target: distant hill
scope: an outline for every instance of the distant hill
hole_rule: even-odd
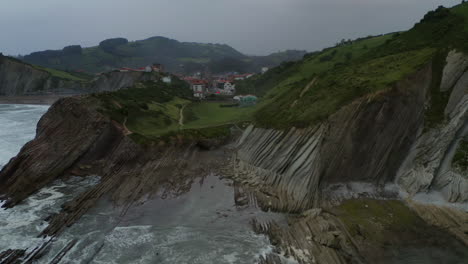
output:
[[[114,71],[105,73],[98,76],[88,75],[84,73],[72,72],[67,72],[26,63],[14,58],[3,56],[0,52],[0,96],[46,95],[61,95],[84,94],[106,91],[113,91],[132,86],[140,82],[156,82],[168,74],[153,72],[124,72]],[[177,82],[175,77],[173,82]]]
[[[71,71],[84,71],[92,73],[97,73],[111,70],[120,67],[140,67],[155,63],[163,64],[168,71],[186,73],[209,70],[210,72],[217,73],[224,71],[234,71],[243,72],[258,71],[263,67],[273,67],[278,65],[282,62],[301,59],[306,51],[288,51],[276,53],[266,56],[247,56],[225,44],[207,44],[187,42],[183,42],[163,37],[152,37],[147,39],[129,42],[126,38],[115,38],[102,41],[98,46],[85,48],[78,45],[67,46],[61,50],[49,50],[32,53],[21,58],[27,62],[45,67]]]

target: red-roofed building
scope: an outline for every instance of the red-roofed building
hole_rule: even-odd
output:
[[[190,77],[183,78],[189,83],[194,94],[194,97],[200,98],[204,98],[206,96],[207,90],[208,81],[194,78]]]

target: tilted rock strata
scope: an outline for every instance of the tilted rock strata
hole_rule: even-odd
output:
[[[452,64],[454,55],[458,61],[462,59],[468,62],[468,56],[462,56],[458,53],[450,52],[447,61],[444,71],[444,75],[451,76],[443,79],[441,87],[450,87],[451,91],[448,103],[445,109],[446,119],[442,124],[430,129],[421,129],[418,134],[418,137],[398,174],[398,178],[397,182],[407,191],[411,194],[432,190],[441,191],[444,195],[446,200],[450,202],[464,202],[468,201],[468,175],[462,175],[453,169],[451,165],[454,154],[458,145],[462,138],[468,134],[468,70],[468,65],[464,64],[462,71],[457,67]],[[451,71],[457,71],[453,74]]]
[[[107,91],[113,91],[132,86],[139,82],[148,81],[157,81],[161,79],[157,74],[142,72],[121,72],[117,71],[105,73],[89,81],[85,81],[71,80],[57,77],[46,71],[25,63],[6,57],[0,55],[0,96],[15,96],[26,95],[49,94],[80,94]]]
[[[85,88],[84,83],[52,77],[50,73],[42,70],[39,70],[32,66],[0,55],[0,95],[4,95],[8,96],[41,93],[50,93],[65,92],[69,93],[73,91],[77,92],[81,91]]]
[[[390,89],[358,100],[343,108],[333,115],[324,123],[308,129],[291,129],[287,131],[249,127],[239,141],[234,169],[236,177],[253,184],[260,182],[267,186],[275,199],[268,202],[271,208],[288,211],[300,211],[309,208],[320,201],[320,191],[333,184],[354,181],[371,183],[382,185],[393,181],[397,171],[416,138],[417,133],[424,120],[424,104],[431,77],[431,67],[427,66]]]

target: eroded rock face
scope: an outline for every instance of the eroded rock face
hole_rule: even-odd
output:
[[[448,103],[445,109],[446,120],[442,123],[433,128],[421,130],[416,141],[401,168],[398,174],[398,184],[411,194],[415,194],[419,192],[426,192],[431,190],[440,191],[444,194],[446,200],[450,202],[463,202],[468,201],[468,177],[453,169],[451,164],[456,150],[462,138],[468,134],[468,72],[466,72],[468,64],[462,62],[468,61],[468,56],[451,51],[447,59],[447,64],[444,70],[444,78],[442,82],[441,90],[445,87],[450,87],[451,91]]]
[[[64,98],[55,103],[41,119],[38,124],[36,138],[24,146],[18,155],[7,164],[0,173],[0,180],[2,184],[0,188],[0,193],[8,198],[7,206],[12,206],[19,202],[51,181],[60,176],[86,154],[94,155],[106,147],[113,147],[114,142],[101,143],[102,139],[112,141],[112,135],[117,135],[117,127],[107,118],[95,110],[93,104],[87,104],[79,98]],[[93,149],[92,153],[88,152]]]
[[[407,252],[411,257],[411,261],[426,263],[439,263],[445,261],[453,263],[462,263],[468,256],[465,246],[467,236],[463,234],[466,227],[467,214],[444,208],[415,204],[411,205],[412,210],[406,206],[403,202],[394,200],[382,200],[360,199],[344,201],[341,205],[323,209],[315,208],[298,215],[289,215],[287,227],[278,225],[274,223],[264,223],[260,221],[254,221],[254,227],[257,232],[267,234],[283,256],[291,257],[301,264],[315,263],[320,264],[369,263],[406,263],[407,259],[400,259],[401,252]],[[431,256],[430,262],[425,261],[427,255],[435,249],[442,249],[438,254]],[[267,257],[264,263],[276,264],[281,262]],[[452,237],[450,233],[456,234],[464,244]]]
[[[431,66],[427,66],[415,74],[400,82],[394,87],[387,91],[383,91],[378,94],[361,99],[343,108],[329,118],[329,128],[321,148],[321,154],[323,162],[323,168],[321,182],[323,186],[327,184],[358,181],[374,183],[380,185],[393,181],[397,171],[415,139],[419,128],[423,125],[424,117],[424,104],[431,80]]]
[[[183,188],[192,179],[216,170],[225,162],[225,155],[203,156],[210,152],[202,150],[196,140],[177,140],[155,143],[150,146],[139,145],[128,136],[124,127],[98,111],[99,104],[94,97],[88,96],[62,98],[52,106],[39,122],[35,139],[25,145],[17,156],[6,165],[0,173],[0,193],[6,201],[4,207],[12,207],[54,180],[72,175],[80,176],[98,175],[102,178],[100,182],[65,205],[60,213],[50,218],[50,225],[43,231],[43,235],[56,235],[75,222],[103,196],[110,197],[112,201],[124,211],[141,198],[155,193],[162,189],[174,192],[184,192]],[[216,142],[209,144],[214,147]]]
[[[52,76],[48,72],[36,69],[32,66],[0,55],[0,95],[7,96],[31,94],[43,92],[49,93],[66,92],[68,93],[74,91],[78,93],[85,88],[83,83],[61,79]]]
[[[368,97],[362,98],[343,108],[330,117],[328,121],[309,129],[291,129],[287,131],[280,131],[249,127],[239,141],[235,170],[237,177],[248,182],[266,184],[265,191],[270,194],[267,202],[272,208],[289,211],[298,211],[306,209],[320,201],[320,192],[332,184],[357,181],[382,185],[393,181],[397,170],[411,147],[424,120],[424,104],[431,77],[431,67],[428,66],[390,89]]]
[[[93,92],[110,91],[115,91],[120,89],[129,87],[133,86],[136,82],[151,81],[155,81],[159,80],[159,77],[155,75],[150,73],[140,72],[121,72],[115,71],[117,72],[111,72],[100,75],[99,77],[95,79],[88,89]]]
[[[122,209],[122,215],[135,203],[161,189],[176,193],[184,191],[184,183],[190,184],[190,179],[224,166],[224,174],[254,189],[256,202],[263,208],[302,214],[289,217],[288,228],[269,223],[255,224],[257,231],[268,234],[285,256],[292,256],[301,263],[379,263],[385,244],[380,233],[390,234],[392,246],[397,246],[401,238],[430,238],[430,228],[422,220],[442,228],[446,226],[462,240],[466,241],[465,214],[450,212],[448,219],[443,217],[449,211],[413,205],[417,215],[400,203],[373,201],[372,212],[361,200],[349,207],[325,204],[323,200],[331,198],[326,192],[337,184],[353,182],[363,182],[379,188],[395,181],[411,193],[432,190],[443,191],[448,201],[466,201],[466,178],[450,169],[453,150],[466,134],[466,110],[468,103],[464,74],[453,85],[453,92],[446,109],[448,122],[429,130],[424,130],[424,115],[431,78],[431,67],[427,66],[389,89],[357,100],[340,110],[323,123],[310,128],[281,131],[250,126],[245,130],[234,148],[231,161],[226,165],[223,155],[203,157],[209,151],[201,151],[216,146],[221,142],[176,142],[145,147],[132,141],[123,127],[97,111],[98,104],[90,99],[76,97],[59,100],[39,122],[36,138],[24,146],[19,155],[8,163],[0,173],[0,192],[8,199],[7,206],[13,206],[55,179],[69,175],[86,175],[95,174],[101,176],[101,182],[63,206],[63,210],[50,218],[49,225],[44,231],[44,235],[57,235],[74,223],[103,197],[107,197]],[[263,263],[280,263],[276,256],[267,256]],[[408,219],[412,222],[404,226],[397,226],[402,221]],[[405,227],[413,228],[407,237]]]
[[[238,144],[239,149],[234,159],[234,177],[241,181],[245,181],[255,185],[260,185],[266,195],[265,207],[295,211],[299,211],[310,206],[317,194],[318,190],[320,174],[320,159],[319,146],[322,140],[325,127],[318,127],[310,129],[291,129],[287,131],[280,131],[257,128],[250,126],[244,133]]]
[[[425,123],[425,113],[430,97],[429,91],[432,77],[432,68],[428,66],[417,73],[400,82],[392,89],[358,100],[342,108],[325,122],[313,128],[279,131],[250,127],[240,139],[234,165],[235,178],[258,189],[259,204],[264,207],[289,212],[302,212],[301,217],[291,217],[287,228],[265,223],[255,225],[258,231],[266,233],[286,256],[292,256],[300,263],[398,263],[398,256],[391,262],[386,254],[388,246],[411,251],[414,246],[443,247],[451,242],[459,252],[466,252],[467,241],[466,224],[468,214],[464,211],[436,205],[421,204],[408,199],[409,205],[395,201],[388,201],[390,197],[398,198],[398,186],[394,196],[385,196],[387,188],[395,182],[410,194],[433,191],[441,192],[447,202],[466,202],[468,198],[468,177],[453,169],[451,164],[456,150],[460,142],[468,133],[468,77],[466,69],[468,59],[462,53],[450,52],[444,72],[441,89],[451,93],[445,108],[446,120],[434,128],[426,128]],[[378,194],[375,198],[387,201],[355,201],[353,206],[349,206],[353,194],[336,195],[338,188],[353,183]],[[265,259],[264,263],[279,263],[274,257]],[[419,241],[406,247],[405,241]],[[465,244],[459,244],[453,236]],[[402,221],[410,221],[400,226]],[[383,191],[374,191],[380,187]],[[380,236],[385,233],[385,240]]]
[[[42,94],[81,94],[105,91],[113,91],[125,88],[130,87],[139,82],[146,81],[156,81],[160,79],[159,75],[143,72],[120,72],[116,71],[103,74],[90,81],[77,81],[64,79],[53,76],[45,70],[41,70],[31,65],[0,55],[0,96],[12,96]]]
[[[449,53],[446,59],[446,65],[443,71],[443,73],[440,90],[443,91],[447,91],[451,89],[464,73],[468,66],[468,59],[466,55],[461,52],[455,51],[457,50],[453,50],[449,52]]]

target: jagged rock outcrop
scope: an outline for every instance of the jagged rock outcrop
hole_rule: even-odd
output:
[[[441,90],[450,91],[450,96],[444,111],[447,119],[442,123],[433,128],[425,129],[421,127],[417,139],[399,172],[398,181],[399,185],[411,194],[433,190],[441,191],[448,202],[463,202],[468,201],[468,177],[453,169],[452,162],[455,152],[462,138],[468,134],[468,56],[452,51],[448,55],[440,88]]]
[[[255,224],[256,230],[267,234],[286,256],[292,256],[301,263],[383,263],[385,248],[393,243],[398,247],[404,247],[401,237],[410,236],[409,240],[415,239],[425,241],[432,237],[439,237],[447,243],[451,242],[446,230],[467,246],[468,236],[466,232],[468,213],[462,210],[434,205],[427,205],[408,200],[408,204],[384,202],[386,216],[381,215],[380,205],[371,209],[361,201],[350,207],[343,200],[355,197],[373,197],[379,199],[398,198],[398,188],[392,194],[384,187],[395,182],[411,194],[430,191],[441,191],[448,202],[466,202],[468,198],[468,177],[452,167],[452,160],[459,143],[468,133],[468,56],[450,51],[443,72],[440,90],[449,93],[444,110],[446,117],[445,121],[432,128],[425,123],[433,82],[433,67],[429,65],[387,90],[357,100],[341,109],[322,123],[312,128],[281,131],[250,126],[239,140],[233,164],[234,178],[258,189],[257,198],[261,207],[290,212],[302,212],[303,217],[291,217],[287,227],[280,227],[274,224]],[[400,222],[392,222],[392,227],[384,228],[392,218],[412,220],[400,227]],[[374,237],[372,233],[385,233],[385,242]],[[264,259],[264,263],[281,263],[272,257]],[[455,241],[454,247],[462,251],[467,250]],[[426,238],[422,234],[435,232]],[[357,220],[357,213],[361,214],[361,220]],[[370,224],[364,219],[373,219]],[[437,239],[429,242],[437,244]],[[356,196],[352,192],[356,187]]]
[[[446,228],[466,244],[466,213],[409,203],[415,212],[411,211],[401,201],[362,201],[343,203],[334,193],[341,184],[366,183],[378,190],[395,181],[412,194],[422,191],[435,190],[442,191],[450,202],[466,202],[466,177],[450,168],[454,150],[467,131],[466,110],[468,106],[466,73],[456,74],[445,68],[442,84],[453,81],[445,110],[447,121],[433,128],[425,128],[425,117],[433,73],[430,64],[388,89],[357,99],[330,116],[326,121],[309,128],[293,128],[283,131],[249,126],[241,135],[233,148],[232,158],[228,163],[224,154],[201,150],[200,146],[211,149],[210,142],[185,141],[180,136],[168,141],[153,142],[149,147],[135,143],[123,125],[115,122],[99,111],[100,106],[97,97],[87,96],[67,98],[59,100],[39,122],[36,138],[24,146],[19,155],[11,160],[0,173],[0,192],[7,200],[6,206],[13,206],[55,179],[75,175],[99,175],[102,179],[99,183],[63,206],[63,210],[50,218],[48,227],[43,231],[44,235],[56,235],[75,222],[104,196],[108,197],[122,209],[122,215],[135,203],[163,189],[169,192],[161,195],[183,192],[195,177],[228,164],[221,172],[253,190],[255,200],[262,208],[301,214],[288,216],[288,226],[281,226],[274,223],[254,223],[255,229],[268,235],[283,255],[293,257],[301,263],[378,263],[389,245],[396,248],[404,241],[421,243],[431,237],[451,240],[439,228]],[[114,77],[105,75],[100,86],[109,88],[120,83],[130,82],[140,77]],[[262,263],[280,263],[276,256],[267,256]],[[438,245],[437,239],[432,239],[427,245]]]
[[[271,194],[267,203],[273,208],[289,211],[299,211],[304,210],[319,202],[322,191],[330,185],[349,182],[368,182],[381,186],[394,180],[397,171],[416,138],[417,133],[424,121],[424,103],[431,79],[431,65],[400,82],[390,89],[357,100],[331,116],[328,121],[309,129],[293,129],[282,131],[250,127],[239,141],[235,167],[235,172],[239,178],[252,183],[262,182],[267,188],[266,192]]]
[[[61,99],[55,103],[41,119],[38,124],[36,138],[24,146],[18,155],[7,164],[0,173],[0,181],[5,184],[0,185],[0,193],[8,197],[7,206],[12,206],[58,177],[86,154],[91,158],[95,157],[99,158],[99,154],[104,153],[116,143],[114,139],[119,136],[117,125],[103,115],[96,111],[97,104],[86,103],[75,97]],[[93,151],[89,151],[92,147]]]
[[[135,143],[127,134],[127,130],[120,124],[98,111],[100,102],[93,96],[65,97],[54,104],[38,123],[37,134],[34,140],[28,143],[21,149],[20,154],[11,160],[0,172],[0,192],[2,200],[6,199],[5,207],[15,206],[33,193],[55,180],[73,175],[79,176],[96,175],[102,176],[100,182],[65,205],[60,213],[50,218],[48,227],[43,231],[43,235],[56,235],[75,222],[105,195],[121,208],[123,213],[133,204],[141,199],[155,195],[161,188],[165,193],[159,195],[172,195],[186,191],[191,185],[193,179],[216,170],[225,163],[226,157],[223,153],[203,150],[198,145],[197,139],[184,139],[180,137],[166,138],[147,146]],[[218,138],[212,139],[217,142]]]
[[[152,81],[156,81],[160,80],[160,76],[151,73],[141,72],[124,72],[115,71],[102,74],[97,78],[93,80],[92,84],[90,86],[89,90],[94,92],[109,91],[115,91],[120,89],[129,87],[133,86],[136,82]]]
[[[287,226],[269,222],[254,221],[253,226],[257,232],[267,234],[280,253],[286,257],[291,257],[301,264],[313,263],[324,264],[365,263],[400,263],[398,259],[399,251],[414,248],[420,248],[423,253],[425,248],[448,248],[466,256],[466,240],[467,236],[463,233],[466,229],[467,213],[457,211],[430,205],[424,205],[413,203],[408,207],[402,201],[391,200],[353,199],[344,202],[340,205],[324,209],[320,208],[314,208],[297,215],[289,215]],[[263,263],[275,264],[284,263],[268,257]],[[416,253],[411,258],[415,260],[424,258]],[[450,233],[455,234],[461,242],[453,238]],[[448,250],[446,254],[452,254]]]
[[[468,247],[468,212],[451,208],[446,206],[439,206],[428,204],[423,204],[413,201],[409,200],[408,203],[411,208],[423,219],[428,223],[433,226],[435,226],[444,230],[447,230],[458,238],[462,242]]]

